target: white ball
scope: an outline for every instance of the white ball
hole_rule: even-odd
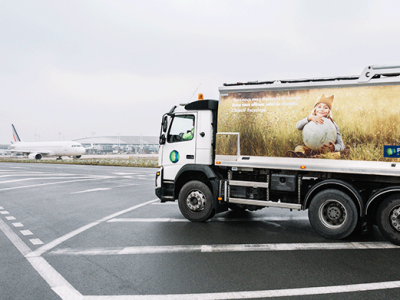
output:
[[[337,136],[337,132],[335,127],[332,121],[326,118],[322,118],[324,122],[323,124],[317,124],[312,121],[305,125],[303,129],[303,140],[306,146],[313,150],[320,150],[323,144],[329,145],[329,142],[335,143]]]

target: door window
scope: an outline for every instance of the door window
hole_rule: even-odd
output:
[[[171,143],[175,142],[188,141],[193,139],[194,135],[194,129],[195,119],[194,115],[175,115],[168,135],[168,142]]]

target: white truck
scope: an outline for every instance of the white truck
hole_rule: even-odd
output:
[[[175,106],[162,117],[159,154],[159,169],[156,175],[156,194],[162,202],[178,200],[180,211],[190,221],[201,222],[211,218],[214,214],[228,210],[255,210],[267,207],[274,207],[308,211],[309,220],[315,231],[325,238],[342,239],[359,230],[365,231],[371,224],[376,224],[384,237],[395,244],[400,245],[400,66],[367,66],[360,76],[290,80],[276,80],[257,82],[226,84],[219,88],[220,100],[201,100]]]

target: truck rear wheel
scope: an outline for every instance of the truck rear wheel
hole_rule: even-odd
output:
[[[319,193],[313,198],[309,207],[309,211],[308,213],[310,222],[314,230],[320,235],[326,238],[333,239],[343,239],[350,235],[356,229],[358,222],[358,212],[354,203],[350,197],[342,191],[334,189],[328,189]]]
[[[377,224],[380,231],[383,236],[391,242],[396,245],[400,245],[400,194],[397,194],[390,196],[382,202],[378,209],[377,218]]]
[[[178,205],[179,203],[179,208],[183,216],[189,220],[195,222],[201,222],[206,220],[213,216],[213,199],[211,191],[207,185],[200,181],[190,181],[183,186],[179,194]]]

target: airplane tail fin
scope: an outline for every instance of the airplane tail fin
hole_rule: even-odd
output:
[[[12,125],[12,133],[14,142],[22,142],[22,140],[20,139],[18,134],[13,124]]]

